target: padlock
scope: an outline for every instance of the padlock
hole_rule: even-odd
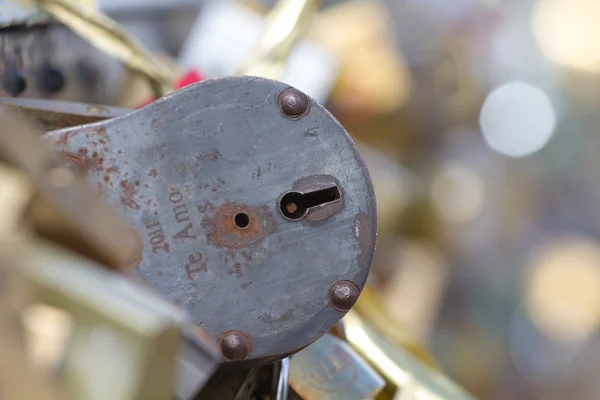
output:
[[[139,263],[131,268],[157,290],[185,309],[196,324],[218,340],[225,367],[247,368],[283,358],[303,348],[331,328],[355,303],[365,283],[374,251],[376,234],[376,207],[371,179],[360,154],[345,130],[324,108],[301,92],[283,83],[255,77],[226,77],[191,85],[130,114],[111,120],[51,132],[44,136],[63,153],[76,160],[82,171],[139,232],[143,240],[137,248]]]

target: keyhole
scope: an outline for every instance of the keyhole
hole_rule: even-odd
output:
[[[309,209],[316,207],[322,206],[340,199],[341,197],[340,192],[337,186],[307,193],[291,192],[285,194],[281,200],[280,205],[281,211],[285,217],[294,220],[300,219],[306,215]]]

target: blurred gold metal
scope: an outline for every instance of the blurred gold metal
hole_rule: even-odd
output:
[[[0,361],[0,383],[3,398],[30,400],[86,399],[141,400],[151,399],[164,400],[172,398],[179,364],[180,329],[187,323],[183,311],[142,285],[122,274],[106,268],[105,261],[111,266],[121,266],[130,254],[130,243],[117,244],[115,236],[126,241],[131,232],[100,199],[99,195],[72,170],[55,157],[51,148],[40,141],[33,128],[0,106],[0,119],[4,128],[0,131],[0,200],[3,206],[0,221]],[[36,231],[45,234],[45,239],[35,235]]]
[[[148,85],[148,80],[143,74],[135,73],[131,73],[126,75],[124,80],[121,86],[121,90],[118,94],[118,98],[117,103],[119,106],[133,109],[138,108],[142,105],[146,104],[151,99],[156,98],[156,93],[154,93],[152,87]],[[184,71],[171,57],[161,53],[159,53],[154,56],[172,72],[174,76],[181,76]]]
[[[95,189],[72,169],[66,167],[66,162],[58,157],[49,144],[40,141],[34,130],[4,109],[0,107],[0,119],[4,128],[0,131],[0,158],[5,160],[25,173],[29,181],[35,187],[37,195],[31,206],[30,213],[34,229],[40,234],[77,252],[91,257],[110,267],[121,268],[132,265],[131,250],[137,241],[128,225],[119,218],[110,207],[98,194]]]
[[[408,100],[411,90],[411,77],[404,60],[392,38],[394,34],[389,29],[388,12],[382,3],[366,0],[353,0],[342,2],[327,8],[316,16],[307,33],[307,37],[322,45],[336,57],[339,63],[340,76],[331,96],[331,101],[337,108],[352,114],[371,115],[383,114],[395,111]],[[372,136],[374,132],[370,130],[368,135]]]
[[[127,244],[119,244],[120,240],[127,240],[130,229],[98,195],[94,189],[72,170],[57,155],[50,145],[40,140],[33,127],[22,120],[15,113],[0,105],[0,120],[2,124],[0,131],[0,164],[4,185],[0,197],[3,207],[0,229],[0,239],[5,243],[10,239],[12,243],[32,229],[46,234],[60,243],[61,234],[86,236],[86,238],[73,241],[68,247],[81,246],[82,253],[92,255],[97,254],[99,260],[106,260],[109,266],[117,267],[125,265],[128,258]],[[59,221],[55,228],[45,227],[45,220],[53,218]],[[42,213],[42,209],[52,210],[58,215],[52,216]]]
[[[57,380],[72,399],[100,400],[105,399],[122,400],[171,399],[175,385],[177,356],[180,343],[179,329],[185,320],[183,312],[145,287],[129,280],[125,276],[106,269],[100,264],[45,241],[33,239],[23,255],[24,272],[34,290],[34,303],[25,311],[29,319],[27,341],[35,360],[49,362],[49,366],[61,371]],[[60,345],[61,340],[69,345]]]
[[[355,311],[351,310],[344,319],[345,332],[348,342],[383,376],[387,383],[386,392],[380,395],[377,399],[389,399],[393,398],[397,400],[474,400],[474,398],[440,372],[424,365],[403,348],[387,340],[366,323],[362,319]]]
[[[31,297],[28,282],[20,272],[22,267],[21,256],[26,244],[32,233],[31,224],[26,215],[36,195],[35,191],[26,174],[13,165],[9,165],[0,151],[0,181],[2,185],[0,196],[2,211],[0,226],[0,355],[0,387],[2,387],[2,396],[8,399],[25,399],[58,400],[60,397],[55,386],[35,370],[29,361],[23,339],[21,319],[21,312],[30,303]],[[0,136],[5,137],[18,136],[22,133],[27,134],[27,126],[16,121],[9,121],[0,132]]]
[[[320,400],[369,399],[374,398],[384,387],[385,383],[381,376],[361,357],[357,353],[348,343],[331,334],[327,333],[316,341],[291,358],[289,385],[304,400]]]
[[[173,72],[148,52],[129,34],[117,23],[90,5],[87,1],[83,3],[75,0],[21,0],[25,3],[33,2],[43,10],[62,23],[96,47],[122,62],[134,72],[142,75],[149,80],[157,96],[162,96],[172,91],[172,87],[176,78]]]
[[[265,30],[258,44],[250,55],[243,63],[237,74],[259,76],[272,79],[279,79],[284,71],[288,57],[295,43],[320,5],[320,0],[279,0],[268,15]]]
[[[417,191],[416,179],[409,170],[402,167],[397,161],[384,151],[377,148],[360,139],[353,137],[353,138],[363,157],[369,169],[375,190],[376,196],[378,215],[378,237],[387,237],[394,233],[402,213],[414,198]]]
[[[433,369],[438,369],[438,364],[419,340],[406,329],[394,322],[394,318],[389,315],[377,292],[370,286],[365,286],[354,308],[355,312],[361,316],[364,320],[370,324],[382,335],[395,345],[404,349],[422,362],[426,366]]]
[[[567,235],[553,240],[548,240],[532,252],[527,264],[524,289],[523,304],[528,316],[536,330],[553,342],[576,346],[586,341],[597,332],[600,325],[600,261],[600,246],[594,238],[576,235]]]
[[[388,325],[395,326],[411,333],[417,341],[427,340],[431,336],[436,320],[441,308],[443,294],[447,286],[449,269],[442,254],[439,249],[429,241],[403,237],[404,238],[396,238],[393,248],[388,251],[389,255],[388,268],[389,274],[377,292],[386,315],[389,319]]]

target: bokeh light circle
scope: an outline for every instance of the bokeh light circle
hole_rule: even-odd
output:
[[[490,92],[483,104],[480,115],[480,127],[486,143],[493,149],[505,155],[516,157],[522,157],[533,154],[543,148],[549,141],[555,129],[557,120],[554,108],[547,94],[542,90],[533,85],[518,81],[502,85]]]

